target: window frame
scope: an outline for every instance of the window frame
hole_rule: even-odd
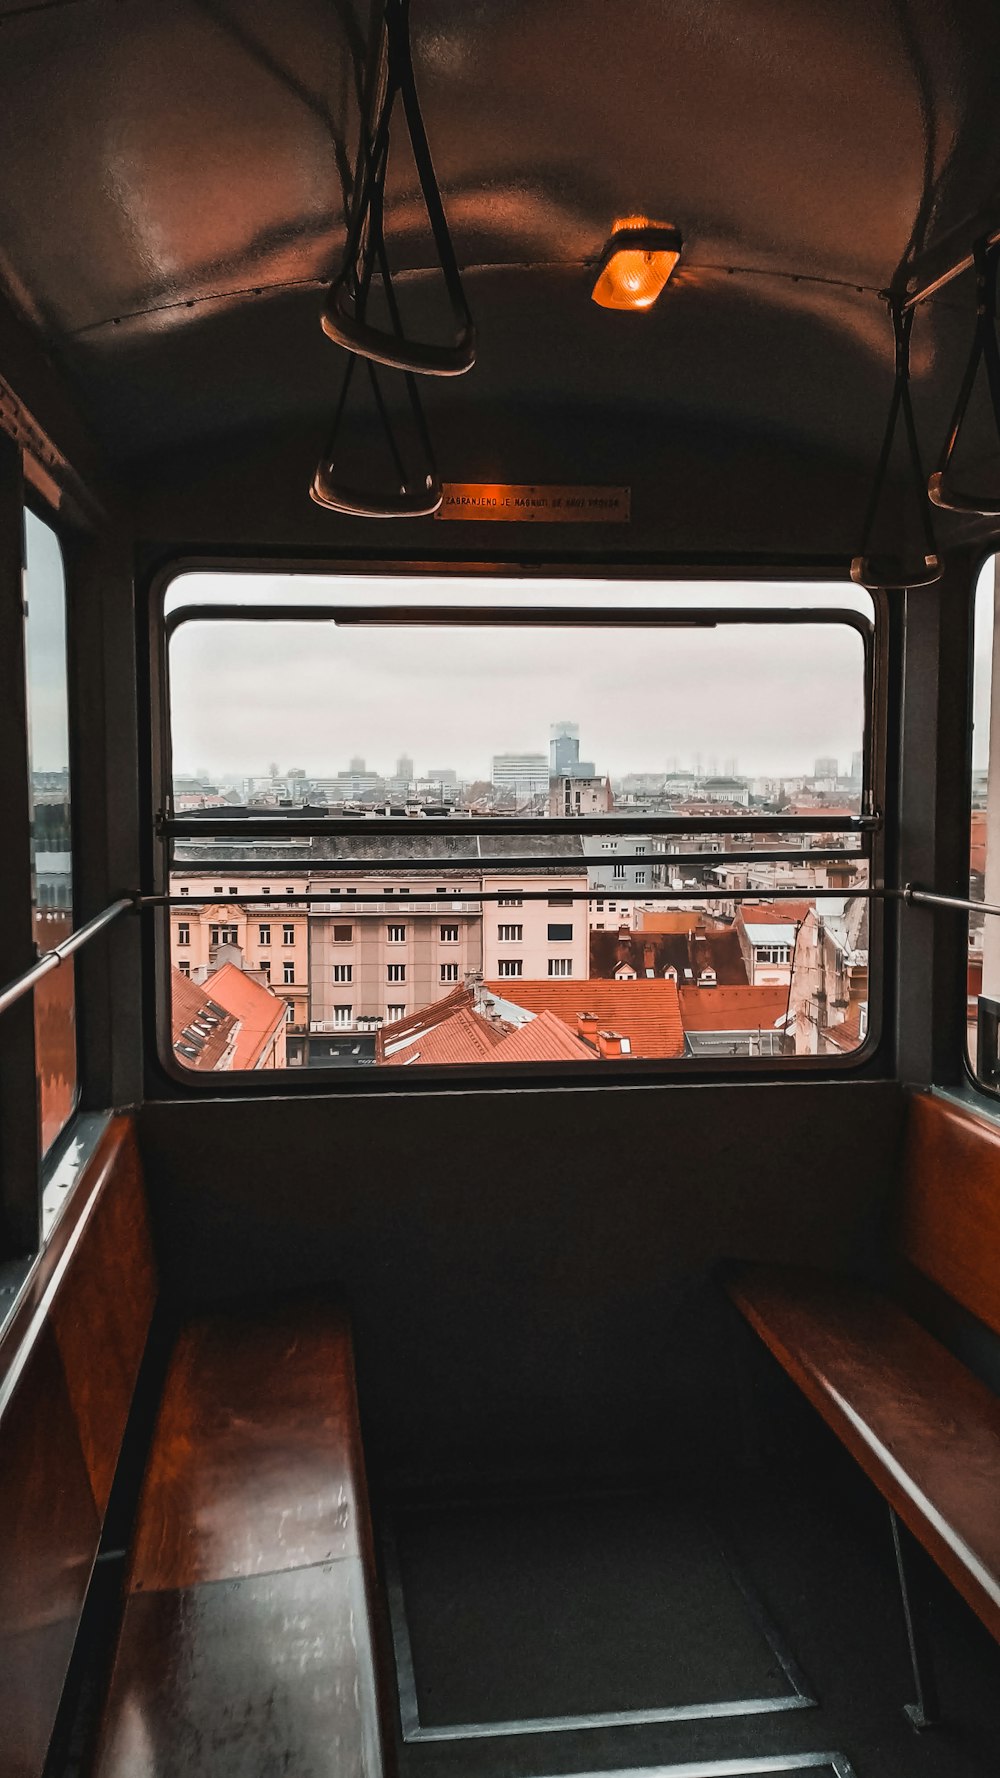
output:
[[[406,612],[405,586],[425,579],[475,576],[482,586],[493,576],[559,587],[567,580],[613,579],[617,594],[630,583],[657,582],[690,586],[692,620],[711,623],[842,623],[858,632],[864,651],[863,806],[872,818],[867,845],[871,883],[884,879],[886,839],[896,812],[898,786],[888,780],[887,765],[896,741],[888,717],[898,713],[890,696],[889,662],[902,628],[902,604],[883,592],[871,592],[873,618],[836,604],[837,585],[849,586],[846,561],[804,557],[781,562],[632,560],[613,563],[496,556],[483,560],[426,557],[418,562],[375,558],[250,551],[242,557],[196,552],[177,554],[150,567],[146,580],[151,696],[151,774],[150,874],[158,897],[168,892],[160,821],[169,811],[169,636],[179,621],[206,619],[213,607],[188,605],[168,623],[163,608],[166,594],[178,578],[191,573],[395,577],[400,583],[400,601],[378,608],[381,623],[390,610]],[[603,1089],[627,1083],[685,1084],[695,1081],[780,1081],[796,1076],[815,1079],[859,1072],[878,1076],[887,1008],[885,903],[877,894],[871,898],[868,1035],[849,1053],[760,1059],[683,1057],[604,1062],[597,1081],[588,1073],[585,1084]],[[194,1097],[219,1088],[227,1096],[262,1095],[290,1088],[315,1094],[391,1090],[393,1085],[377,1070],[344,1071],[321,1067],[299,1070],[200,1078],[178,1068],[167,1039],[169,1016],[162,988],[167,952],[161,919],[154,948],[156,981],[147,1005],[147,1067],[162,1087]],[[582,1065],[570,1063],[495,1065],[484,1063],[474,1067],[434,1066],[408,1076],[406,1090],[485,1090],[514,1084],[581,1083]],[[758,583],[823,586],[830,602],[809,607],[697,606],[698,580],[718,580],[723,574],[736,602]],[[492,623],[502,614],[521,627],[573,619],[592,627],[621,625],[622,609],[611,604],[572,613],[569,606],[509,608],[500,603],[478,607],[470,621]],[[222,620],[259,619],[266,606],[232,604],[217,611]],[[672,627],[684,622],[680,608],[643,612],[643,622]],[[316,618],[319,607],[281,607],[281,618]],[[464,607],[442,607],[437,621],[456,624]],[[419,622],[424,623],[433,607],[419,600]]]

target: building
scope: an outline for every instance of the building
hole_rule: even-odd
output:
[[[799,931],[813,909],[811,902],[790,900],[781,902],[763,903],[740,902],[734,924],[746,967],[748,981],[751,986],[772,986],[790,983],[793,968],[799,961],[796,950]]]
[[[835,783],[838,777],[839,763],[835,757],[824,756],[815,760],[813,777],[816,779],[831,780]]]
[[[730,776],[711,776],[700,780],[696,793],[699,799],[712,803],[725,805],[737,808],[749,806],[750,794],[748,781]]]
[[[480,852],[498,861],[505,852],[516,858],[533,860],[529,865],[518,864],[508,872],[495,865],[482,873],[482,887],[498,894],[498,900],[482,904],[482,972],[489,979],[583,980],[588,976],[589,961],[586,866],[581,862],[584,846],[576,836],[543,835],[518,838],[488,835],[479,842]],[[584,899],[573,900],[573,892],[583,892]]]
[[[610,895],[633,895],[651,886],[660,879],[661,867],[657,865],[655,876],[652,858],[654,846],[650,836],[626,834],[596,837],[587,848],[601,855],[602,862],[588,866],[588,881],[591,892],[604,898]],[[597,916],[605,912],[598,901],[591,904],[591,913]]]
[[[287,903],[282,896],[304,894],[309,886],[308,878],[289,875],[271,862],[266,880],[243,874],[221,880],[178,871],[171,880],[171,892],[182,897],[210,894],[221,898],[205,904],[194,902],[189,908],[175,905],[170,909],[171,963],[196,983],[203,983],[218,962],[220,951],[232,947],[239,955],[239,967],[261,976],[281,999],[286,1009],[288,1065],[303,1063],[310,1015],[310,964],[308,908],[301,903]]]
[[[679,915],[688,924],[656,930],[643,927],[635,932],[625,924],[616,931],[590,931],[590,971],[592,980],[671,979],[681,987],[748,987],[749,979],[738,935],[732,928],[706,923],[698,913]]]
[[[614,809],[614,798],[609,778],[603,777],[581,777],[570,775],[549,777],[549,816],[578,817],[607,813]]]
[[[528,753],[505,753],[493,756],[491,767],[491,780],[494,791],[511,795],[519,802],[529,801],[537,796],[547,795],[549,782],[549,764],[544,755]]]
[[[796,1054],[831,1055],[858,1047],[867,1032],[869,924],[868,899],[847,896],[842,900],[831,898],[809,909],[802,923],[789,1002],[789,1026],[794,1035]]]
[[[589,779],[596,776],[594,762],[580,760],[579,726],[570,722],[559,722],[551,726],[549,777],[564,777]]]

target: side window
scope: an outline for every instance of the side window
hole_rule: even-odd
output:
[[[31,777],[33,916],[35,940],[40,954],[68,938],[73,926],[73,901],[65,574],[59,542],[52,528],[29,512],[25,516],[25,567],[24,580],[29,761]],[[40,1104],[42,1155],[47,1153],[71,1117],[77,1098],[77,1064],[74,967],[71,958],[47,975],[34,989],[36,1057]]]

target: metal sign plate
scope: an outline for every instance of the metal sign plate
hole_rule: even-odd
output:
[[[630,519],[630,488],[619,486],[570,486],[527,484],[461,484],[445,482],[442,486],[443,498],[437,519],[529,523],[628,523]]]

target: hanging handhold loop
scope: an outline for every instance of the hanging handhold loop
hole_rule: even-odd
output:
[[[381,492],[356,489],[337,479],[335,445],[354,370],[359,360],[352,355],[346,365],[331,436],[317,466],[310,489],[311,498],[322,507],[350,516],[381,519],[431,517],[441,505],[442,491],[434,461],[430,438],[415,378],[407,372],[405,380],[412,420],[424,461],[421,469],[411,476],[407,473],[392,427],[374,364],[369,362],[366,367],[374,399],[397,477],[396,490]]]
[[[895,343],[894,384],[881,451],[862,530],[861,550],[851,561],[851,579],[870,590],[900,589],[927,586],[939,580],[943,572],[943,564],[937,549],[910,396],[909,373],[909,346],[914,311],[904,310],[901,298],[892,296],[889,304]],[[900,412],[903,418],[924,536],[925,552],[921,563],[908,567],[896,558],[867,554],[873,527],[879,508]]]
[[[974,245],[973,256],[976,273],[976,323],[973,343],[939,465],[929,478],[928,493],[933,504],[946,510],[1000,517],[1000,491],[991,495],[964,492],[952,486],[948,478],[960,433],[964,423],[981,361],[985,362],[991,405],[997,434],[1000,439],[1000,354],[996,334],[996,298],[998,250],[989,248],[985,238]]]
[[[343,267],[331,286],[321,315],[325,334],[351,352],[395,369],[434,376],[456,376],[467,372],[475,362],[475,333],[437,184],[414,79],[409,24],[409,0],[384,0],[386,69],[369,138],[366,125],[362,147],[362,170],[354,204]],[[390,284],[384,237],[384,191],[391,119],[397,95],[401,96],[414,161],[456,329],[456,341],[450,346],[407,340],[401,331],[390,333],[367,323],[365,313],[370,267],[377,258],[387,296]]]

